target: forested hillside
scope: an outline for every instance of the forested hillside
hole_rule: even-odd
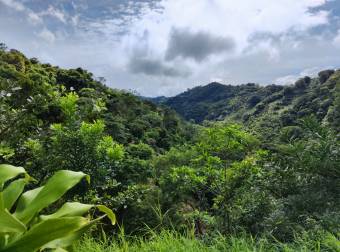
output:
[[[340,199],[340,143],[339,138],[340,106],[340,71],[322,71],[317,78],[303,78],[291,86],[260,86],[253,84],[237,86],[225,86],[217,83],[195,88],[172,98],[162,98],[162,107],[128,93],[110,88],[95,79],[91,73],[80,68],[68,70],[26,58],[21,52],[1,46],[0,54],[0,162],[24,167],[38,188],[23,195],[23,201],[12,194],[22,193],[26,184],[33,181],[21,168],[6,166],[6,170],[20,170],[24,178],[13,181],[16,176],[9,171],[6,178],[0,177],[0,216],[12,216],[6,230],[0,220],[0,251],[13,251],[14,246],[24,246],[29,236],[21,235],[34,229],[22,229],[22,221],[27,227],[47,218],[68,217],[87,212],[68,208],[52,216],[47,215],[59,208],[63,203],[75,200],[90,204],[108,212],[104,204],[115,212],[118,225],[112,226],[100,217],[102,225],[80,230],[87,235],[81,238],[79,230],[72,234],[72,241],[79,238],[84,239],[72,248],[76,251],[173,251],[339,251]],[[60,170],[80,171],[84,173],[63,172],[64,177],[53,188],[61,186],[77,174],[81,174],[73,186],[88,174],[91,178],[91,184],[82,182],[52,206],[36,208],[36,214],[25,215],[24,205],[28,208],[42,189],[41,185],[49,185],[48,178]],[[70,236],[69,239],[57,239],[38,248],[70,249]],[[186,119],[201,123],[206,120],[202,125],[186,121],[165,105],[171,107]],[[0,175],[5,174],[2,169],[0,165]],[[98,212],[90,212],[94,216],[98,216]],[[8,234],[17,239],[8,239]]]
[[[339,112],[336,108],[336,97],[339,97],[340,83],[340,71],[328,70],[320,72],[316,78],[311,78],[307,76],[298,80],[294,84],[285,86],[273,85],[262,86],[252,83],[235,86],[216,83],[212,83],[205,86],[196,87],[176,96],[170,98],[154,99],[154,102],[164,104],[174,109],[187,120],[193,120],[198,123],[202,123],[204,120],[217,121],[233,121],[245,124],[251,127],[271,127],[270,131],[282,127],[296,125],[299,119],[309,115],[315,115],[319,121],[340,128],[339,119]]]
[[[5,51],[3,48],[0,52],[1,108],[1,124],[0,139],[3,145],[12,145],[12,140],[18,145],[22,144],[28,138],[33,138],[40,135],[53,124],[65,123],[68,115],[63,113],[72,102],[76,103],[77,108],[73,119],[87,121],[101,120],[106,124],[105,133],[110,135],[121,144],[137,143],[148,143],[156,152],[162,152],[175,143],[180,142],[185,134],[185,125],[174,112],[168,109],[162,109],[149,102],[142,101],[130,93],[108,88],[93,78],[92,74],[80,68],[67,70],[47,64],[40,64],[37,59],[28,59],[22,54],[15,50]],[[13,135],[13,130],[18,131]]]

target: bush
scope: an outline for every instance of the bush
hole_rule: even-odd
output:
[[[288,127],[284,127],[281,131],[281,135],[280,137],[281,141],[285,142],[289,142],[302,136],[303,135],[303,131],[300,127],[296,126],[286,126]]]
[[[126,151],[133,157],[136,157],[143,160],[148,160],[152,158],[154,154],[154,150],[148,145],[143,143],[138,143],[140,144],[131,144],[127,147]]]
[[[253,107],[261,101],[261,97],[257,95],[254,95],[250,97],[248,101],[249,107]]]
[[[286,86],[283,91],[283,93],[285,97],[289,97],[294,94],[294,87],[290,86]]]
[[[310,83],[311,82],[311,78],[307,76],[303,78],[302,78],[295,82],[295,84],[296,88],[301,89],[303,89],[307,87]]]
[[[331,75],[336,71],[333,70],[325,70],[318,73],[318,74],[321,85],[322,84],[328,80]]]

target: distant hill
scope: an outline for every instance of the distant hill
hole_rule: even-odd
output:
[[[263,126],[267,123],[274,127],[282,127],[294,125],[302,118],[309,115],[314,115],[321,121],[334,124],[337,118],[338,111],[336,110],[335,97],[340,97],[339,93],[340,77],[340,70],[326,70],[319,73],[317,78],[311,78],[307,76],[298,80],[294,84],[285,86],[277,85],[271,85],[263,86],[252,83],[241,85],[224,85],[216,82],[203,86],[193,88],[176,96],[168,98],[156,98],[152,101],[168,106],[176,111],[187,120],[193,120],[197,123],[202,123],[204,120],[215,121],[227,120],[240,122],[249,125]]]

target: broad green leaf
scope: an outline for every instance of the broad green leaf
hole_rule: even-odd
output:
[[[42,186],[26,192],[20,196],[16,209],[16,212],[20,212],[24,210],[27,206],[31,204],[32,201],[38,194],[43,188],[43,186]]]
[[[3,194],[3,198],[4,208],[6,208],[10,211],[12,207],[22,193],[26,184],[27,184],[27,179],[20,179],[14,181],[4,189]]]
[[[76,241],[80,239],[84,233],[88,231],[92,226],[105,217],[106,216],[102,216],[98,218],[89,222],[78,230],[65,237],[52,241],[44,246],[43,249],[50,248],[48,249],[64,248],[70,246]],[[109,211],[111,211],[110,208]]]
[[[0,192],[0,210],[4,210],[5,209],[4,204],[3,196],[3,192]]]
[[[115,215],[112,211],[112,210],[103,205],[96,205],[84,204],[76,202],[67,202],[56,212],[54,214],[48,215],[42,215],[39,217],[43,220],[54,218],[64,217],[81,216],[88,212],[91,208],[96,207],[98,208],[98,210],[106,214],[106,215],[111,221],[112,225],[114,225],[116,221]]]
[[[114,213],[113,214],[112,210],[107,207],[103,205],[99,205],[97,206],[98,210],[99,210],[104,213],[105,213],[107,217],[111,220],[111,224],[114,225],[115,225],[116,221],[116,217]]]
[[[52,203],[56,201],[66,193],[70,189],[74,186],[83,178],[89,176],[81,172],[75,172],[67,170],[62,170],[55,173],[47,182],[42,188],[39,193],[35,196],[25,208],[18,208],[14,215],[24,223],[27,223],[44,208],[48,206]]]
[[[0,210],[0,233],[22,233],[26,231],[26,229],[25,225],[12,215],[9,213],[7,209],[3,210]]]
[[[32,228],[22,236],[18,239],[5,247],[1,252],[31,252],[36,251],[45,245],[54,240],[69,236],[69,235],[78,230],[89,223],[87,219],[82,217],[62,217],[64,218],[52,219],[47,220],[39,223]]]
[[[19,179],[12,182],[2,191],[0,191],[0,233],[2,233],[0,241],[0,251],[7,252],[32,252],[44,249],[51,249],[54,251],[64,252],[68,250],[75,241],[81,238],[82,234],[98,221],[107,216],[110,218],[112,224],[115,224],[115,215],[110,209],[104,206],[100,205],[99,206],[72,202],[65,203],[57,212],[49,215],[43,215],[33,223],[30,221],[38,215],[40,211],[63,196],[66,192],[78,183],[81,179],[86,178],[89,183],[89,176],[81,172],[76,172],[64,170],[58,172],[51,178],[47,182],[44,186],[22,193],[26,184],[29,182],[30,178],[23,168],[6,165],[1,165],[2,170],[0,171],[2,187],[8,180],[16,178],[19,174],[25,174],[25,179]],[[86,214],[93,207],[106,214],[92,221],[79,216]],[[13,215],[8,211],[16,204],[16,208]],[[27,229],[25,224],[34,225]]]
[[[81,238],[83,234],[89,230],[97,221],[98,220],[102,218],[98,218],[98,219],[92,221],[85,225],[79,229],[75,231],[70,234],[59,239],[54,240],[46,244],[41,248],[43,249],[54,249],[70,247],[73,243]]]
[[[54,218],[64,217],[81,216],[88,212],[89,210],[95,206],[95,205],[84,204],[76,202],[67,202],[56,212],[54,214],[48,215],[42,215],[39,217],[43,220]]]
[[[1,235],[0,238],[0,252],[4,246],[5,247],[7,240],[7,238],[3,235]]]
[[[2,189],[4,185],[5,182],[18,176],[21,174],[27,174],[24,168],[22,167],[18,167],[6,164],[0,164],[0,189]]]
[[[52,251],[56,252],[68,252],[68,251],[62,248],[57,248]]]

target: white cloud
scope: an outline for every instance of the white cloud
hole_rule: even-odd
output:
[[[46,11],[41,12],[38,14],[40,17],[49,16],[53,17],[59,20],[60,22],[65,23],[67,22],[66,19],[65,13],[58,9],[50,5]]]
[[[339,29],[336,35],[333,40],[333,43],[335,46],[340,48],[340,31]]]
[[[0,3],[2,3],[6,5],[8,7],[16,11],[24,13],[28,22],[34,25],[42,23],[42,18],[41,20],[40,16],[24,6],[23,4],[17,1],[13,0],[0,0]]]
[[[39,24],[43,22],[43,18],[47,16],[53,17],[55,18],[61,22],[66,24],[67,23],[67,19],[65,13],[58,9],[50,5],[47,10],[40,12],[34,12],[30,9],[28,8],[22,3],[18,1],[14,0],[0,0],[0,4],[1,3],[5,4],[8,7],[16,11],[25,13],[28,21],[34,25]]]
[[[45,28],[40,32],[39,31],[38,36],[44,40],[49,43],[53,43],[54,42],[56,38],[54,34],[55,33],[53,33],[49,30]]]
[[[305,69],[299,73],[294,75],[295,74],[283,76],[276,79],[275,82],[276,84],[283,85],[292,84],[299,79],[306,76],[312,77],[316,77],[318,73],[322,70],[327,69],[332,69],[333,67],[326,66],[324,67],[314,67]]]
[[[25,9],[24,5],[19,2],[18,2],[14,0],[0,0],[0,2],[13,9],[17,11],[24,11]]]
[[[236,2],[232,0],[160,0],[155,9],[145,2],[133,1],[122,1],[120,5],[113,5],[106,0],[86,1],[71,1],[76,13],[68,12],[68,8],[62,8],[62,0],[50,1],[45,10],[33,12],[27,3],[38,0],[0,0],[8,6],[20,5],[11,8],[17,11],[24,12],[32,25],[19,23],[12,19],[13,24],[6,29],[6,17],[0,17],[0,30],[0,35],[9,46],[14,46],[31,56],[39,57],[43,61],[47,61],[67,68],[79,66],[90,70],[97,76],[105,76],[108,85],[118,88],[134,89],[144,95],[173,95],[188,88],[215,80],[222,81],[228,84],[235,84],[251,82],[270,83],[277,81],[281,83],[298,78],[303,70],[316,67],[321,69],[325,66],[340,66],[340,62],[337,56],[340,52],[340,30],[334,40],[324,39],[323,28],[334,24],[330,24],[332,12],[312,9],[323,6],[328,0],[240,0]],[[200,50],[187,51],[188,47],[178,49],[173,57],[166,57],[169,48],[175,48],[171,43],[171,32],[175,29],[189,32],[190,42],[200,37],[205,42],[204,53]],[[231,50],[219,50],[210,47],[215,46],[215,38],[221,38],[216,48],[226,48],[219,44],[233,41]],[[317,26],[321,32],[315,35],[309,31]],[[106,15],[99,15],[98,6],[102,6]],[[183,41],[184,32],[180,37],[172,42]]]
[[[324,11],[310,12],[310,8],[320,6],[326,2],[326,0],[283,0],[279,1],[265,0],[252,1],[248,0],[239,0],[236,4],[234,0],[216,0],[212,1],[194,0],[164,0],[159,4],[163,9],[161,13],[157,10],[147,12],[133,23],[126,39],[130,44],[132,40],[137,45],[138,39],[145,30],[150,34],[149,39],[150,47],[156,49],[161,56],[166,49],[168,36],[173,27],[179,27],[188,28],[196,32],[200,31],[207,32],[219,37],[232,37],[236,42],[240,53],[251,43],[248,38],[257,33],[263,33],[280,34],[292,31],[302,32],[314,27],[328,23],[328,13]]]
[[[43,22],[41,18],[37,14],[33,12],[29,12],[28,15],[28,21],[29,19],[30,23],[35,24],[39,24]]]

